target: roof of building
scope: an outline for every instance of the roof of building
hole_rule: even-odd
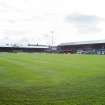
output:
[[[73,45],[79,45],[92,44],[100,44],[105,43],[105,40],[95,40],[91,41],[82,41],[74,42],[62,43],[58,46],[60,46]]]
[[[49,48],[49,46],[43,45],[30,46],[25,45],[21,46],[14,46],[10,45],[6,46],[7,45],[4,45],[0,46],[1,47],[5,47],[9,48],[7,47],[19,48]]]

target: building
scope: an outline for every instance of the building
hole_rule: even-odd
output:
[[[97,40],[95,41],[86,41],[74,42],[66,43],[62,43],[59,45],[58,46],[58,51],[62,53],[72,53],[87,54],[105,54],[105,40]]]
[[[49,47],[45,45],[41,45],[27,46],[13,46],[10,45],[6,46],[0,46],[0,52],[46,52],[49,48]]]

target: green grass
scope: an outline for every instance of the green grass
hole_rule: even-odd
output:
[[[0,53],[0,105],[105,105],[105,56],[95,55],[74,55],[66,54],[68,55],[58,54],[37,54],[20,53],[16,54],[6,53]]]

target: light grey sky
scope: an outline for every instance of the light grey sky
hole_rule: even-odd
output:
[[[51,32],[53,31],[54,40],[54,44],[56,45],[63,42],[92,40],[98,40],[105,39],[105,15],[104,10],[105,12],[104,0],[0,0],[0,44],[11,43],[28,43],[26,42],[32,43],[47,44],[51,44],[51,39],[52,39],[51,35],[52,33]]]

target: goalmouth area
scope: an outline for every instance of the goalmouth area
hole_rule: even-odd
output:
[[[43,54],[37,53],[0,53],[0,105],[105,105],[105,56],[103,55],[92,55],[60,54],[51,54],[41,53]]]

